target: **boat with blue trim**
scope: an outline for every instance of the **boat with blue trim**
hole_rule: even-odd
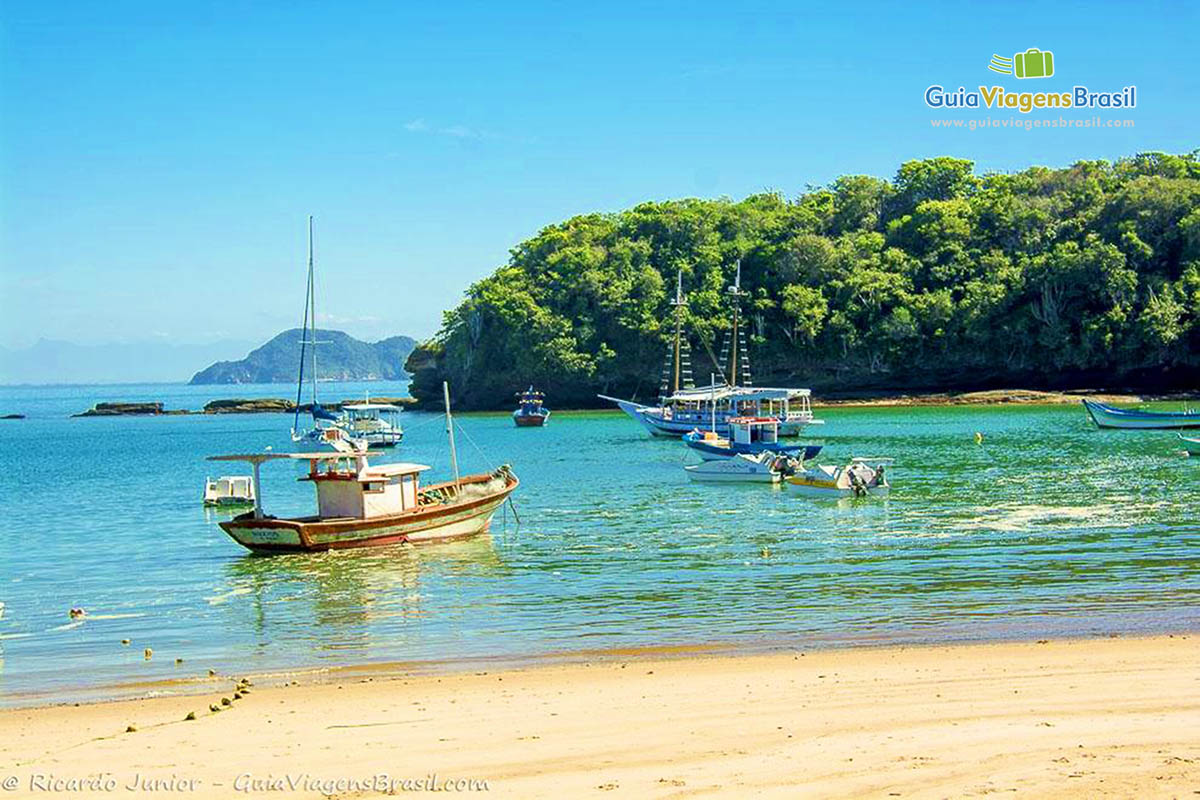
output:
[[[1200,428],[1200,411],[1188,409],[1178,412],[1161,412],[1136,409],[1124,409],[1091,400],[1083,399],[1082,403],[1093,422],[1101,428],[1140,429],[1177,429]]]
[[[519,406],[512,415],[515,424],[519,427],[542,427],[550,416],[551,412],[543,406],[544,394],[535,390],[532,384],[527,390],[518,394]]]
[[[721,437],[714,430],[704,431],[696,430],[684,435],[683,439],[687,446],[697,451],[704,460],[728,459],[740,454],[755,455],[765,452],[784,455],[804,461],[814,458],[823,448],[818,445],[797,445],[785,444],[779,441],[780,421],[772,417],[755,417],[746,416],[729,418],[727,425],[729,432],[728,437]]]

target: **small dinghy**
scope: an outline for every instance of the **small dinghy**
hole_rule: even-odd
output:
[[[785,487],[800,494],[815,496],[838,496],[853,497],[886,496],[890,489],[885,473],[885,467],[893,463],[891,458],[868,458],[858,457],[852,459],[849,465],[838,467],[819,465],[800,471],[786,479]]]
[[[729,458],[706,461],[698,465],[685,466],[684,470],[692,481],[703,482],[729,482],[778,483],[786,475],[794,472],[797,462],[784,456],[769,452],[763,452],[755,455],[737,454]]]
[[[1200,438],[1185,437],[1181,434],[1177,434],[1182,443],[1185,450],[1189,456],[1200,456]]]

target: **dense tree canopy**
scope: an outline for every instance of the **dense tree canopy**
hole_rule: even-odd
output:
[[[669,302],[679,270],[688,296],[688,328],[698,378],[713,370],[708,352],[718,349],[729,321],[726,289],[740,260],[756,384],[811,386],[819,391],[1026,386],[1162,386],[1194,379],[1200,366],[1200,150],[1187,155],[1141,154],[1112,163],[1088,160],[1063,169],[1034,167],[1018,173],[976,175],[970,161],[945,157],[904,163],[892,181],[849,175],[790,200],[779,194],[756,194],[741,201],[689,199],[646,203],[618,213],[582,215],[547,228],[512,250],[510,262],[470,288],[463,303],[445,314],[442,331],[415,351],[408,362],[416,398],[434,398],[447,377],[463,407],[499,407],[532,381],[560,405],[593,405],[596,392],[652,397],[671,327]]]

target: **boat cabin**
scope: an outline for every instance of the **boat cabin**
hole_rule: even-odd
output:
[[[370,467],[362,457],[347,456],[340,458],[311,458],[309,474],[300,480],[311,481],[316,487],[318,516],[323,519],[342,517],[365,519],[396,514],[417,508],[419,493],[419,474],[431,467],[413,463],[396,463]]]
[[[528,389],[523,392],[518,393],[519,403],[519,412],[527,414],[535,414],[540,412],[545,397],[544,393],[534,390],[531,385]]]
[[[364,402],[343,405],[342,409],[346,413],[348,426],[354,431],[362,431],[366,432],[398,427],[397,416],[402,412],[402,408],[393,404]]]
[[[725,422],[727,416],[773,417],[782,421],[813,421],[810,389],[712,386],[684,389],[662,399],[664,418],[684,422],[702,424],[709,421],[708,417],[715,413],[720,422]]]
[[[309,472],[299,480],[312,482],[316,490],[319,519],[341,518],[368,519],[417,510],[421,497],[418,475],[431,467],[414,463],[395,463],[372,466],[368,463],[366,451],[299,453],[262,453],[210,456],[210,461],[242,461],[250,463],[253,469],[254,519],[263,519],[260,468],[265,461],[302,460],[309,462]]]
[[[772,417],[733,417],[728,420],[730,441],[739,444],[777,444],[778,440],[779,420]]]

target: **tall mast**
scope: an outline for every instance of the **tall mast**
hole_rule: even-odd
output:
[[[675,298],[672,304],[675,308],[674,358],[673,393],[677,393],[680,388],[680,380],[681,358],[680,348],[683,312],[686,304],[682,291],[682,269],[677,274],[677,290]]]
[[[682,290],[682,269],[677,274],[676,293],[669,303],[674,309],[674,327],[673,338],[668,342],[660,380],[660,396],[664,398],[671,396],[682,389],[692,388],[693,384],[690,360],[690,349],[683,331],[687,308],[687,299]]]
[[[316,338],[315,288],[313,242],[313,216],[309,215],[308,257],[308,267],[309,295],[311,306],[312,341],[311,354],[312,388],[313,406],[317,406],[317,385]]]
[[[446,415],[446,421],[452,467],[453,468],[456,490],[460,489],[460,477],[456,451],[452,416],[451,414],[449,390],[447,381],[443,381],[444,398]]]
[[[302,324],[301,352],[299,362],[299,369],[297,381],[297,396],[293,427],[293,437],[299,429],[300,406],[302,400],[303,380],[309,335],[309,315],[311,299],[312,283],[311,234],[311,215],[310,219],[310,255],[306,285],[306,294]]]
[[[738,372],[739,318],[740,298],[744,293],[740,287],[740,258],[737,263],[735,282],[734,286],[729,287],[728,291],[731,296],[733,307],[730,368],[730,386],[736,386],[738,381]]]

